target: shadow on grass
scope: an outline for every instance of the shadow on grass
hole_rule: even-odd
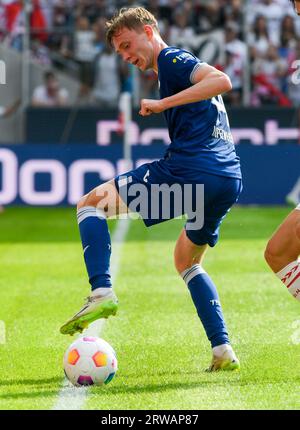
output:
[[[37,390],[39,391],[23,392],[9,393],[1,395],[0,396],[0,400],[21,399],[41,398],[42,397],[54,397],[58,395],[58,391],[56,390]]]
[[[158,393],[173,390],[186,390],[208,386],[212,384],[217,384],[215,379],[211,381],[202,381],[170,383],[152,384],[128,386],[129,385],[119,386],[110,385],[109,387],[91,387],[91,394],[99,394],[111,396],[119,394]],[[48,390],[45,386],[45,390],[39,389],[32,391],[19,392],[0,394],[0,400],[35,398],[57,396],[59,389]],[[47,385],[52,383],[61,382],[61,378],[51,378],[43,380],[27,380],[26,385],[32,385],[32,389],[34,389],[34,385],[39,385],[39,387],[43,384]],[[16,380],[14,381],[10,380],[5,383],[1,382],[1,385],[21,384],[25,385],[23,381]],[[227,381],[229,385],[233,382],[236,383],[239,381]],[[78,388],[70,386],[76,392]]]
[[[176,390],[187,390],[200,388],[202,389],[211,388],[212,385],[216,387],[221,386],[225,386],[229,389],[231,387],[235,389],[254,385],[261,388],[264,386],[269,387],[271,383],[275,386],[290,382],[296,385],[300,378],[291,378],[290,381],[286,380],[275,380],[271,378],[267,378],[262,381],[256,380],[243,379],[241,372],[220,372],[216,373],[206,373],[202,375],[202,379],[199,379],[199,375],[194,374],[194,382],[173,382],[133,385],[130,382],[133,382],[131,378],[122,377],[123,381],[129,379],[129,384],[125,385],[110,385],[109,388],[104,390],[103,395],[110,396],[114,396],[120,394],[128,394],[159,393]],[[98,394],[97,387],[91,387],[91,394]]]
[[[268,387],[273,380],[269,379],[263,381],[243,380],[239,378],[240,373],[219,373],[217,374],[211,374],[207,375],[208,379],[190,382],[172,382],[135,385],[128,386],[128,385],[117,386],[112,385],[101,387],[90,387],[90,394],[92,395],[113,396],[121,394],[134,394],[136,395],[146,393],[162,393],[168,391],[199,389],[211,388],[212,385],[216,387],[220,385],[226,386],[228,390],[230,387],[239,388],[254,385],[261,387],[265,385]],[[57,396],[59,389],[47,390],[39,390],[27,392],[22,392],[8,393],[0,395],[0,399],[29,399],[33,398]],[[50,383],[57,382],[57,380],[61,381],[61,378],[51,378],[43,382]],[[38,381],[34,380],[27,380],[29,381],[33,381],[34,384],[39,383],[41,384],[43,380]],[[282,384],[282,381],[273,381],[273,385]],[[78,389],[70,385],[70,387],[74,389],[74,394]],[[225,379],[223,377],[219,378],[219,376],[225,376],[225,375],[229,376]],[[293,380],[293,383],[297,383],[298,378]]]
[[[154,393],[160,393],[168,391],[186,390],[209,387],[211,384],[216,385],[217,381],[215,379],[211,381],[200,381],[188,382],[184,383],[180,382],[160,383],[156,384],[157,383],[142,385],[138,385],[130,386],[126,385],[122,386],[110,386],[109,389],[105,389],[103,395],[110,396],[114,396],[118,394],[131,394]],[[225,384],[232,385],[230,384],[238,385],[239,381],[234,380],[232,381],[220,381],[220,383]],[[96,387],[93,387],[91,394],[98,394]]]
[[[61,384],[61,383],[63,379],[62,377],[51,377],[53,378],[48,378],[42,379],[38,378],[34,379],[14,379],[0,380],[0,387],[2,386],[23,385],[33,385],[33,386],[53,384]]]
[[[14,390],[18,390],[18,387],[25,387],[29,390],[24,392],[20,391],[10,393],[0,394],[0,400],[19,399],[46,397],[50,397],[57,396],[59,391],[62,386],[63,378],[61,377],[42,378],[30,379],[16,379],[0,380],[0,389],[3,387],[8,387],[12,386]],[[48,389],[51,388],[52,385],[54,389]]]

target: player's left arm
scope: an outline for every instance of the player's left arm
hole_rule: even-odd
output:
[[[193,74],[193,84],[192,86],[173,95],[160,100],[142,99],[141,104],[140,114],[144,116],[150,115],[152,113],[160,113],[167,109],[187,104],[209,99],[213,97],[231,90],[232,88],[230,78],[225,74],[212,66],[205,63],[200,63],[200,65]]]

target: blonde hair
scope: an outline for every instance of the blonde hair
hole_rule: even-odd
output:
[[[143,25],[151,25],[159,33],[158,24],[156,19],[152,13],[142,7],[132,7],[128,8],[121,8],[112,18],[112,19],[106,22],[106,38],[108,43],[112,46],[112,40],[115,35],[123,28],[138,30],[142,29]]]

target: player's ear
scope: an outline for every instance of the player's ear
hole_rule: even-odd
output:
[[[153,29],[151,25],[146,24],[145,26],[144,24],[144,30],[147,36],[148,40],[152,39],[153,35]]]

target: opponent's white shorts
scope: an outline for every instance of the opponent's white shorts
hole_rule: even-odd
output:
[[[300,210],[300,202],[296,207],[295,209]]]

